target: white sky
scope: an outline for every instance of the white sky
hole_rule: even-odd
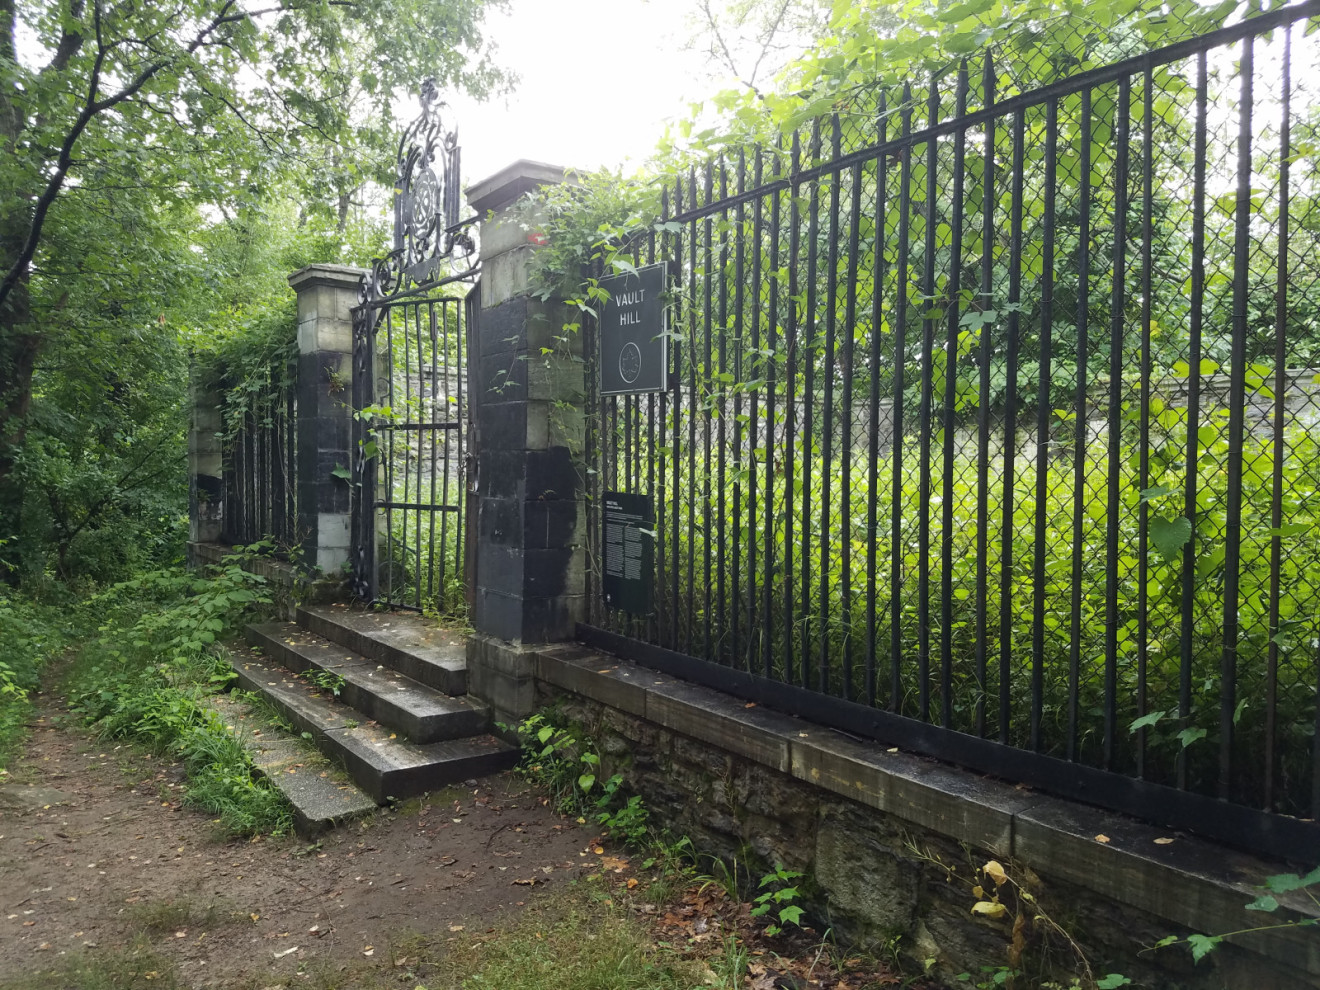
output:
[[[498,43],[497,59],[522,77],[513,95],[482,104],[448,93],[459,129],[465,187],[522,158],[584,169],[633,163],[630,171],[648,158],[663,133],[665,119],[683,115],[688,99],[715,91],[719,83],[706,81],[705,55],[684,51],[691,0],[512,0],[508,10],[489,13],[485,33]]]

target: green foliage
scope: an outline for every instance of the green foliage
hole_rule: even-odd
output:
[[[7,155],[0,176],[0,540],[12,540],[0,557],[0,577],[39,583],[51,572],[63,580],[102,585],[182,556],[189,349],[224,352],[236,369],[220,386],[245,401],[257,376],[282,375],[293,324],[286,275],[309,262],[361,261],[380,251],[381,223],[397,147],[395,106],[416,106],[397,98],[431,75],[441,89],[486,94],[506,83],[481,32],[486,0],[374,0],[346,5],[299,1],[252,10],[213,0],[189,0],[174,7],[36,1],[0,7],[0,145]],[[245,411],[260,419],[268,411],[256,402],[231,402],[231,423]]]
[[[18,752],[32,708],[29,695],[37,687],[43,666],[67,644],[69,631],[62,626],[58,608],[42,604],[0,585],[0,775]]]
[[[217,815],[223,827],[234,834],[285,833],[292,827],[292,813],[283,796],[257,775],[240,742],[206,703],[206,696],[231,685],[234,671],[210,650],[218,639],[233,634],[257,607],[268,602],[264,579],[241,568],[241,555],[233,555],[206,577],[175,569],[150,572],[85,600],[79,607],[83,615],[97,620],[97,634],[82,646],[67,684],[71,709],[87,724],[108,737],[139,742],[159,753],[169,753],[182,760],[189,779],[185,800]]]
[[[346,683],[344,678],[335,671],[320,669],[310,669],[303,674],[304,678],[321,690],[329,693],[335,697],[339,697]]]
[[[1298,894],[1309,900],[1312,910],[1309,916],[1296,917],[1269,924],[1211,935],[1195,933],[1183,937],[1168,935],[1154,944],[1156,949],[1181,944],[1186,945],[1194,962],[1198,962],[1217,948],[1225,939],[1242,937],[1282,929],[1320,926],[1320,916],[1314,912],[1320,911],[1320,866],[1306,874],[1278,874],[1267,877],[1262,888],[1265,892],[1244,906],[1248,910],[1271,914],[1280,910],[1281,904],[1275,895]]]
[[[803,876],[800,872],[790,871],[777,864],[774,870],[761,878],[758,886],[761,891],[753,900],[753,906],[750,912],[753,917],[765,917],[770,920],[765,929],[767,935],[774,936],[782,933],[784,925],[800,926],[803,909],[797,902],[799,898],[797,883]]]

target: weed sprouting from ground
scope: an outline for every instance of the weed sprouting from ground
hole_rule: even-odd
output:
[[[188,779],[185,801],[216,815],[222,827],[232,834],[285,833],[292,829],[292,810],[279,792],[257,775],[240,741],[206,702],[206,696],[233,684],[233,670],[211,652],[217,640],[236,631],[256,607],[268,602],[262,577],[244,571],[239,560],[231,558],[207,577],[178,570],[155,571],[116,586],[82,603],[81,612],[98,617],[97,633],[82,644],[65,684],[72,709],[85,723],[107,737],[134,741],[182,760]]]
[[[11,979],[0,978],[0,990],[115,990],[139,990],[145,986],[155,990],[182,990],[186,985],[180,981],[174,963],[166,957],[152,950],[143,937],[133,945],[124,949],[98,950],[68,955],[51,968],[38,969]]]

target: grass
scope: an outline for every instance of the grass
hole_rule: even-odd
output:
[[[183,990],[188,985],[180,980],[173,961],[150,948],[144,935],[128,947],[105,951],[82,952],[59,958],[58,964],[48,968],[35,969],[16,977],[0,980],[0,990],[117,990]]]
[[[517,916],[482,933],[450,932],[400,934],[387,948],[388,967],[343,970],[331,965],[309,967],[309,979],[296,981],[296,986],[320,990],[382,990],[402,986],[423,987],[427,990],[687,990],[700,986],[733,990],[742,986],[741,971],[727,981],[720,974],[735,975],[728,967],[685,958],[676,948],[656,943],[646,928],[601,892],[580,884],[530,906]]]
[[[128,914],[134,926],[148,934],[172,934],[180,929],[195,928],[209,929],[249,922],[249,913],[222,902],[210,901],[204,904],[185,898],[167,898],[165,899],[132,905]]]
[[[168,753],[182,761],[188,778],[185,801],[214,815],[223,829],[233,835],[284,834],[292,830],[293,812],[284,796],[257,774],[240,741],[206,702],[207,696],[230,687],[235,678],[231,667],[211,652],[218,637],[233,633],[265,599],[261,578],[248,573],[232,561],[206,578],[176,570],[152,572],[113,588],[81,604],[81,611],[98,615],[99,631],[80,645],[64,683],[73,712],[102,736],[143,744],[155,753]]]

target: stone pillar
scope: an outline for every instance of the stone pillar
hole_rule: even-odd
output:
[[[220,435],[222,428],[221,394],[213,389],[205,388],[194,378],[190,388],[192,407],[188,446],[189,468],[189,538],[188,557],[190,565],[195,566],[197,562],[194,548],[196,544],[219,542],[222,538],[224,518],[223,459]]]
[[[363,270],[354,267],[321,264],[308,266],[287,277],[297,294],[298,334],[297,492],[298,498],[297,534],[303,549],[303,562],[328,576],[337,576],[349,560],[351,544],[350,509],[351,485],[332,473],[337,467],[352,468],[352,307],[357,304]]]
[[[530,646],[573,638],[577,621],[585,616],[584,382],[580,340],[556,342],[566,318],[562,304],[537,300],[529,294],[529,269],[537,238],[509,215],[509,208],[528,190],[565,180],[565,169],[521,160],[466,190],[471,207],[487,219],[481,229],[482,270],[479,311],[469,357],[474,428],[470,443],[476,454],[475,516],[468,524],[476,527],[476,574],[472,621],[475,632],[468,640],[468,690],[493,708],[498,719],[515,721],[530,712],[536,700]]]

